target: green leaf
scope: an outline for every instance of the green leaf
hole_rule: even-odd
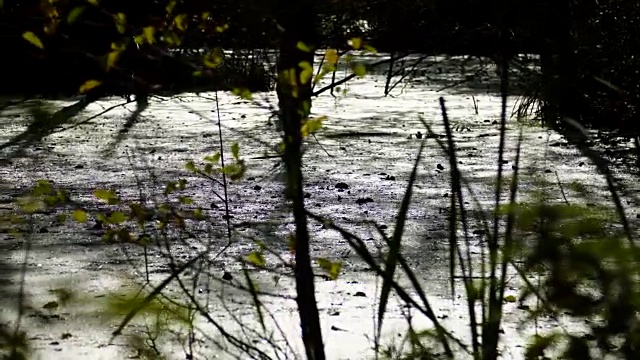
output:
[[[187,180],[185,179],[179,179],[178,184],[178,189],[181,190],[185,190],[187,184]]]
[[[124,223],[128,218],[124,213],[117,211],[111,214],[108,219],[108,222],[116,225]]]
[[[361,48],[362,46],[362,39],[357,37],[349,40],[349,44],[353,49],[357,50]]]
[[[227,24],[225,24],[221,26],[216,26],[216,28],[215,28],[217,32],[221,33],[225,31],[229,28],[229,25]]]
[[[198,170],[193,161],[188,161],[185,165],[185,169],[192,172],[197,172]]]
[[[164,194],[165,196],[170,194],[176,191],[177,189],[177,185],[175,182],[171,181],[168,181],[164,191]]]
[[[342,266],[342,262],[333,262],[325,258],[318,258],[316,261],[321,268],[328,273],[330,279],[335,281],[338,277]]]
[[[133,237],[129,231],[129,230],[125,228],[122,228],[117,231],[116,235],[119,241],[126,243],[133,243],[135,242]]]
[[[206,164],[204,168],[204,173],[211,175],[213,172],[213,165],[209,163],[210,164]]]
[[[143,246],[147,246],[151,244],[152,242],[151,236],[144,234],[140,236],[139,236],[137,240],[137,243]]]
[[[361,64],[355,64],[353,67],[353,71],[355,75],[361,78],[365,76],[366,76],[367,71],[365,65]]]
[[[175,0],[171,0],[167,5],[165,9],[167,14],[171,14],[172,13],[174,9],[177,4],[177,1]]]
[[[34,33],[30,31],[23,33],[23,38],[33,45],[41,49],[44,49],[44,46],[42,42],[38,36]]]
[[[232,155],[235,158],[233,159],[239,160],[239,144],[236,142],[234,142],[231,147]]]
[[[99,189],[94,191],[94,196],[99,199],[102,200],[107,201],[111,198],[115,196],[115,195],[112,191],[101,189]]]
[[[126,14],[122,13],[117,13],[114,17],[114,21],[117,29],[120,34],[124,34],[126,30],[127,21],[126,16]]]
[[[377,52],[377,50],[373,47],[369,45],[363,45],[363,49],[368,52],[374,54],[378,53]]]
[[[43,200],[44,204],[48,206],[53,207],[59,204],[60,202],[58,197],[56,196],[46,195],[48,196],[44,196],[42,200]]]
[[[266,261],[262,252],[258,252],[254,251],[247,255],[246,260],[249,263],[257,267],[263,267],[266,265]]]
[[[253,101],[253,96],[250,90],[249,90],[245,88],[234,88],[232,91],[233,94],[245,100],[251,101],[252,99]]]
[[[194,203],[193,199],[189,197],[185,196],[180,196],[179,198],[179,202],[183,204],[190,205]]]
[[[52,194],[53,192],[53,183],[48,180],[42,179],[37,181],[35,187],[34,185],[33,194],[37,196],[44,195]]]
[[[113,192],[108,190],[100,189],[94,191],[94,196],[99,199],[107,202],[108,205],[115,205],[120,204],[120,200],[118,196]]]
[[[70,24],[74,23],[79,17],[83,12],[85,9],[85,7],[83,6],[77,6],[70,12],[67,18],[67,22]]]
[[[295,236],[291,234],[287,236],[287,242],[288,248],[290,253],[295,253],[296,249],[296,240]]]
[[[34,213],[45,209],[45,204],[41,201],[35,198],[29,197],[25,197],[17,199],[17,204],[20,210],[27,213]]]
[[[98,213],[96,216],[97,221],[104,223],[107,223],[108,221],[108,220],[105,214],[101,213]]]
[[[82,223],[86,222],[88,218],[87,213],[79,208],[72,213],[72,219],[77,222]]]
[[[204,157],[204,161],[211,163],[216,164],[218,163],[221,157],[221,154],[218,152],[212,155]]]
[[[113,42],[111,51],[107,54],[106,59],[106,70],[108,71],[115,67],[119,59],[125,48],[125,46],[119,45]]]
[[[141,204],[135,203],[134,203],[129,204],[129,205],[132,215],[138,222],[138,223],[143,224],[146,220],[146,212]]]
[[[512,295],[509,295],[504,297],[504,302],[511,303],[515,303],[517,301],[516,297]]]
[[[117,234],[114,230],[110,229],[102,236],[102,240],[106,242],[113,242]]]

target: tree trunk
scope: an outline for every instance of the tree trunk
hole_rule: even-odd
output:
[[[577,79],[576,68],[571,30],[572,25],[570,0],[547,0],[543,2],[540,18],[543,40],[543,44],[540,56],[543,85],[543,116],[545,123],[555,126],[560,125],[563,118],[568,117],[579,121],[580,116],[577,108],[576,83]]]
[[[295,272],[297,300],[302,336],[307,357],[311,360],[325,360],[325,355],[318,309],[315,295],[314,276],[311,263],[308,226],[303,194],[302,157],[301,147],[302,143],[301,128],[303,121],[309,117],[312,91],[311,78],[301,77],[304,69],[313,65],[314,57],[313,47],[316,43],[315,25],[316,17],[315,0],[300,0],[294,1],[278,0],[278,24],[282,31],[279,56],[277,64],[278,75],[277,92],[279,101],[280,121],[284,131],[285,154],[284,159],[287,172],[287,194],[292,204],[296,227],[295,242]]]

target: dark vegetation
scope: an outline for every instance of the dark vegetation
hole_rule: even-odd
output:
[[[637,283],[640,255],[621,198],[623,191],[613,176],[608,158],[592,148],[593,140],[582,126],[599,128],[607,139],[621,134],[638,142],[637,107],[640,103],[640,80],[636,55],[640,6],[633,1],[522,1],[430,0],[400,1],[257,0],[237,1],[128,1],[18,0],[0,2],[0,32],[5,47],[1,91],[24,99],[83,96],[77,103],[52,114],[46,108],[30,107],[34,121],[25,132],[0,149],[31,146],[74,117],[90,103],[110,95],[133,96],[137,107],[119,132],[124,137],[155,95],[172,95],[184,92],[231,91],[246,99],[254,92],[276,90],[279,99],[277,115],[282,137],[280,156],[286,173],[286,203],[296,226],[289,239],[296,260],[285,264],[295,282],[297,306],[306,359],[326,359],[314,285],[315,278],[308,226],[314,220],[337,232],[383,282],[377,299],[375,351],[395,359],[458,358],[462,353],[476,359],[498,359],[504,303],[517,301],[505,295],[507,268],[516,269],[525,283],[519,302],[536,299],[530,317],[566,315],[589,320],[586,335],[559,331],[549,335],[536,335],[527,351],[528,359],[543,359],[554,345],[568,359],[602,358],[607,355],[636,360],[640,353],[640,290]],[[387,253],[378,261],[357,234],[305,208],[303,143],[322,128],[322,118],[310,118],[313,99],[318,93],[313,80],[314,53],[323,54],[324,76],[335,76],[338,60],[350,50],[391,53],[392,57],[378,65],[389,66],[388,80],[408,54],[481,57],[498,67],[500,93],[503,98],[495,206],[482,217],[469,209],[476,199],[465,190],[467,185],[458,168],[456,148],[444,98],[440,101],[446,134],[438,138],[426,122],[420,149],[391,235],[377,227]],[[452,290],[455,272],[461,272],[469,314],[470,344],[464,344],[442,325],[400,249],[424,142],[433,138],[448,157],[451,184],[447,222]],[[537,191],[529,202],[519,202],[518,147],[512,179],[504,176],[505,133],[509,116],[505,100],[518,90],[524,93],[520,116],[532,109],[534,118],[563,135],[595,164],[608,183],[612,204],[605,209],[549,200],[549,194]],[[38,182],[8,221],[24,234],[27,253],[33,216],[49,209],[62,209],[83,224],[91,216],[105,231],[106,240],[138,244],[147,252],[152,244],[169,247],[167,227],[179,234],[187,233],[187,223],[205,218],[201,209],[181,210],[193,201],[183,196],[173,203],[168,199],[189,186],[182,178],[165,185],[165,202],[151,209],[141,202],[126,202],[111,191],[96,189],[95,196],[110,206],[124,206],[128,211],[95,212],[46,179]],[[181,308],[190,315],[178,318],[197,336],[190,319],[198,315],[218,328],[225,339],[254,359],[271,358],[271,354],[222,330],[179,276],[219,249],[209,249],[179,263],[167,255],[172,274],[128,308],[114,336],[119,336],[134,317],[161,299],[170,283],[178,283],[190,305]],[[380,332],[392,296],[396,296],[433,322],[433,331],[410,330],[410,354],[382,350]],[[232,237],[226,189],[228,180],[241,181],[245,168],[236,143],[225,161],[224,140],[220,132],[220,150],[201,167],[189,162],[186,169],[224,188],[224,196],[219,196],[227,211],[221,237]],[[265,268],[269,247],[263,243],[243,261],[246,288],[265,329],[259,291],[251,279],[248,267]],[[27,358],[25,335],[19,324],[0,327],[0,347],[11,360]],[[471,223],[483,229],[482,267],[471,261],[460,245],[469,243]],[[339,263],[323,259],[317,263],[333,279],[340,273]],[[524,53],[539,55],[538,67],[526,67],[516,55]],[[160,350],[148,346],[138,350],[149,358],[159,357]],[[354,64],[354,76],[364,75],[365,66]],[[405,288],[396,281],[399,274],[410,280]],[[586,199],[590,195],[577,185],[574,192]],[[532,273],[540,280],[535,285],[528,280]],[[513,86],[514,78],[520,79],[521,90]],[[59,303],[70,300],[65,292]]]
[[[228,89],[240,86],[253,91],[270,90],[275,84],[274,59],[267,54],[278,48],[279,31],[273,1],[129,1],[102,1],[99,7],[82,0],[42,1],[5,1],[0,14],[0,27],[5,49],[1,91],[6,94],[53,97],[74,95],[86,78],[106,81],[100,90],[105,94],[130,94],[136,92],[174,93],[196,89]],[[617,0],[599,1],[477,1],[473,0],[343,1],[322,0],[317,3],[318,48],[336,48],[344,51],[348,39],[359,36],[378,51],[391,53],[400,58],[407,54],[485,56],[498,63],[503,56],[510,59],[516,54],[540,54],[540,82],[545,84],[544,94],[536,92],[529,95],[553,98],[551,105],[585,124],[633,130],[638,97],[637,57],[633,53],[638,46],[636,19],[640,11],[634,2]],[[198,70],[197,60],[212,49],[222,49],[235,52],[225,59],[224,66],[206,72],[205,76],[192,76]],[[167,39],[140,45],[133,39],[150,25]],[[29,29],[43,41],[44,51],[24,41],[22,34]],[[107,56],[115,47],[122,48],[117,65],[107,71]],[[120,32],[114,24],[114,14],[125,14],[126,26]]]

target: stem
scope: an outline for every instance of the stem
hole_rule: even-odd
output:
[[[282,0],[278,2],[278,23],[284,30],[281,38],[278,62],[278,79],[277,90],[279,102],[281,124],[283,125],[285,150],[284,159],[287,172],[287,194],[291,202],[296,228],[295,274],[298,309],[303,342],[308,360],[325,360],[325,355],[319,315],[315,294],[314,276],[310,256],[310,239],[304,202],[302,167],[302,140],[301,131],[302,123],[308,116],[311,110],[311,100],[312,94],[311,81],[302,82],[302,68],[298,65],[302,63],[312,66],[314,58],[313,46],[316,42],[315,29],[315,0],[300,0],[296,2]]]

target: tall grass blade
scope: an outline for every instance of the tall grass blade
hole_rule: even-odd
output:
[[[438,340],[443,347],[447,357],[452,358],[453,352],[449,343],[449,339],[458,342],[464,349],[464,345],[459,342],[456,337],[443,327],[432,308],[424,296],[425,306],[421,305],[412,298],[403,287],[398,284],[395,280],[391,279],[390,283],[391,287],[405,303],[412,306],[431,321],[434,325],[438,336]],[[320,216],[307,211],[308,217],[324,224],[327,229],[337,231],[349,244],[349,245],[364,262],[379,276],[384,277],[386,274],[386,270],[382,269],[367,248],[365,242],[360,238],[347,230]],[[402,265],[403,259],[400,253],[398,260]],[[414,275],[413,280],[418,282]]]
[[[385,261],[385,270],[383,276],[383,280],[380,297],[380,301],[378,311],[378,321],[376,335],[376,343],[378,343],[381,333],[384,318],[391,290],[391,284],[393,281],[400,251],[401,241],[403,235],[408,211],[410,205],[414,185],[418,171],[418,166],[421,161],[423,151],[426,143],[426,139],[421,141],[420,147],[417,155],[401,205],[397,218],[393,235],[389,247],[389,252]]]
[[[253,300],[253,305],[257,313],[259,323],[263,331],[266,333],[267,330],[262,309],[262,304],[259,298],[256,285],[253,280],[250,276],[249,271],[244,267],[243,271],[247,284],[248,290],[251,296],[252,302]]]
[[[501,321],[502,303],[499,299],[500,284],[498,284],[496,273],[498,269],[499,235],[499,222],[501,216],[499,212],[501,201],[504,157],[506,141],[506,128],[507,112],[509,60],[506,55],[502,57],[501,78],[501,104],[500,129],[498,155],[498,161],[497,180],[495,191],[495,203],[493,229],[493,233],[488,245],[489,251],[490,275],[489,283],[488,312],[488,317],[484,316],[482,333],[483,343],[482,359],[489,360],[494,360],[498,357],[497,350],[499,338],[499,329]],[[486,305],[482,307],[486,310]]]
[[[449,120],[444,98],[439,99],[446,135],[451,178],[451,185],[449,225],[449,261],[450,283],[453,298],[455,298],[455,257],[458,256],[459,260],[459,264],[462,274],[467,295],[467,303],[470,320],[470,327],[474,352],[477,353],[479,349],[477,326],[477,318],[475,310],[476,292],[471,281],[473,278],[473,267],[470,252],[470,244],[467,217],[463,199],[461,179],[451,125]],[[457,226],[458,215],[457,210],[458,206],[460,210],[460,218],[463,228],[465,244],[467,249],[466,266],[458,245]]]

